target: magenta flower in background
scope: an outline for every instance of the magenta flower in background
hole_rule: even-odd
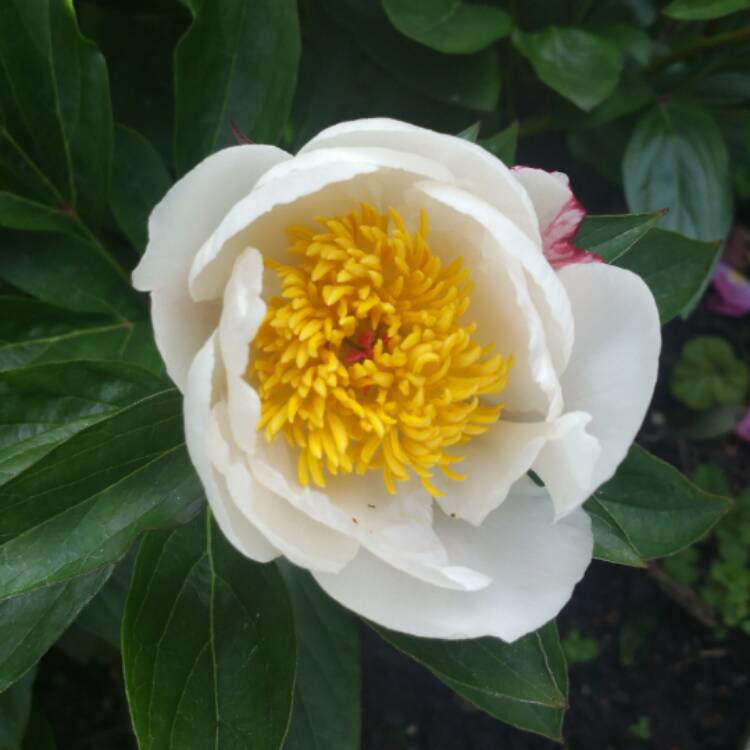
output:
[[[750,312],[750,279],[744,272],[750,265],[750,230],[736,224],[728,237],[722,260],[718,265],[711,282],[712,292],[708,299],[708,307],[712,312],[733,317],[740,317]]]

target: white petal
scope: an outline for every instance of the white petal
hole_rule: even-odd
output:
[[[443,539],[452,560],[484,572],[492,577],[492,583],[481,591],[471,592],[455,591],[428,585],[400,572],[363,550],[343,571],[335,575],[316,574],[316,578],[325,591],[343,605],[385,627],[423,637],[458,639],[492,636],[511,642],[538,628],[555,616],[570,597],[591,559],[593,544],[589,517],[580,508],[557,523],[552,522],[551,504],[540,493],[518,489],[479,528],[443,517],[436,520],[436,529]]]
[[[260,176],[272,166],[292,157],[283,151],[271,146],[246,145],[225,149],[207,158],[172,186],[160,203],[155,207],[149,219],[149,242],[144,255],[133,274],[133,284],[138,289],[152,292],[153,321],[156,341],[170,376],[180,389],[184,389],[189,364],[218,321],[214,306],[200,306],[194,309],[187,290],[187,279],[190,266],[199,248],[216,228],[231,206],[250,191]]]
[[[451,562],[442,541],[434,531],[432,500],[421,487],[389,496],[380,477],[340,476],[330,479],[325,490],[301,486],[296,477],[296,454],[283,441],[275,440],[270,444],[258,440],[256,453],[251,460],[253,475],[270,490],[285,498],[297,509],[311,518],[356,539],[363,548],[409,575],[439,587],[475,590],[487,585],[490,581],[485,575]]]
[[[513,173],[526,190],[531,200],[538,218],[541,233],[547,229],[573,195],[569,185],[569,178],[562,172],[551,172],[541,169],[518,166],[513,168]]]
[[[208,427],[209,456],[217,472],[225,479],[234,509],[265,536],[282,554],[297,565],[313,570],[328,572],[338,572],[357,554],[358,545],[355,540],[312,520],[254,479],[249,469],[245,455],[241,453],[233,442],[225,403],[221,402],[214,407]]]
[[[266,306],[261,297],[263,282],[263,258],[255,248],[247,248],[237,260],[225,290],[218,336],[219,345],[226,373],[227,397],[229,419],[234,439],[242,450],[249,454],[254,451],[257,437],[257,425],[261,415],[261,406],[259,396],[244,377],[248,363],[251,343],[265,315]]]
[[[326,129],[309,141],[299,152],[306,153],[320,148],[377,146],[398,150],[410,154],[419,154],[443,163],[469,191],[483,198],[516,224],[537,247],[541,247],[539,228],[533,207],[526,193],[519,185],[508,168],[503,163],[480,146],[458,137],[440,133],[383,117],[345,122]]]
[[[468,477],[463,482],[435,476],[434,484],[447,493],[437,503],[447,516],[453,515],[474,525],[482,524],[487,516],[505,500],[514,484],[532,468],[544,480],[551,495],[558,517],[583,502],[575,492],[582,485],[588,490],[593,469],[600,452],[597,441],[585,432],[591,417],[583,412],[574,412],[565,414],[552,422],[515,423],[502,418],[483,435],[476,437],[460,450],[466,459],[452,468]]]
[[[543,391],[549,403],[544,415],[551,419],[560,414],[562,403],[557,373],[563,366],[572,344],[573,321],[566,293],[556,274],[530,241],[504,216],[488,204],[462,189],[450,185],[424,181],[413,188],[411,201],[426,206],[436,230],[444,231],[453,225],[463,236],[466,255],[475,247],[481,248],[482,267],[479,273],[468,263],[477,292],[482,284],[486,296],[496,307],[512,301],[513,311],[497,314],[493,321],[493,328],[508,335],[510,341],[516,345],[519,367],[515,378],[512,370],[508,392],[502,396],[509,410],[516,412],[539,410],[539,404],[532,399],[526,388],[529,378]],[[514,300],[502,299],[493,286],[502,274],[508,274],[514,281]],[[523,268],[525,279],[513,275],[514,260]],[[502,337],[496,342],[503,353],[506,348]],[[524,324],[524,331],[513,328],[520,323]]]
[[[215,381],[219,375],[217,371],[215,337],[211,336],[196,356],[189,370],[183,404],[186,441],[189,454],[203,485],[215,519],[221,530],[233,546],[246,556],[259,562],[267,562],[278,556],[279,552],[254,526],[238,513],[230,496],[224,479],[216,474],[212,467],[208,453],[208,435]]]
[[[575,319],[575,344],[569,365],[561,378],[566,409],[585,411],[593,416],[588,430],[601,444],[602,454],[595,468],[589,493],[612,476],[629,449],[644,418],[655,387],[661,341],[660,322],[654,298],[646,284],[636,275],[626,270],[603,264],[574,264],[561,269],[559,276],[568,292]]]
[[[378,148],[346,149],[341,148],[297,156],[294,160],[269,171],[262,184],[232,209],[216,231],[199,250],[190,272],[190,288],[194,299],[211,299],[221,296],[235,258],[247,245],[260,248],[264,256],[282,260],[289,245],[286,230],[292,224],[312,225],[316,216],[336,215],[353,210],[364,200],[384,208],[398,200],[405,189],[417,179],[452,180],[452,175],[443,165],[420,156]]]

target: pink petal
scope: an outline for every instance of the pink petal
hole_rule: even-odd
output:
[[[708,299],[708,307],[712,312],[734,317],[740,317],[750,312],[750,279],[724,262],[719,262],[711,282],[714,292]]]
[[[736,425],[734,431],[735,435],[746,442],[750,442],[750,410],[749,408],[743,417]]]

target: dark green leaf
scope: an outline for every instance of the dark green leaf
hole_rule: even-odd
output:
[[[323,593],[308,572],[299,569],[284,561],[279,563],[293,606],[298,647],[297,673],[293,713],[283,750],[308,750],[315,747],[324,750],[358,750],[360,734],[360,701],[361,679],[358,628],[351,615],[337,605]]]
[[[634,445],[612,479],[599,488],[586,503],[586,511],[606,522],[606,529],[598,522],[593,529],[601,535],[597,539],[597,557],[633,565],[635,561],[626,561],[631,551],[644,560],[671,555],[695,542],[710,530],[731,507],[731,502],[726,498],[703,492],[673,467]]]
[[[31,702],[32,690],[35,674],[31,671],[9,688],[0,694],[0,750],[21,750],[21,745],[29,718],[31,710]]]
[[[646,567],[646,563],[634,548],[618,525],[601,504],[592,499],[585,505],[592,522],[592,530],[594,538],[594,550],[593,555],[597,559],[622,565],[641,568]]]
[[[163,373],[163,365],[155,345],[150,322],[113,321],[105,317],[89,315],[78,315],[26,297],[0,296],[0,372],[24,366],[84,360],[115,361],[120,360],[130,362],[159,375]]]
[[[648,214],[636,214],[587,216],[581,224],[574,240],[575,245],[595,253],[608,263],[612,263],[626,253],[640,240],[646,235],[649,231],[663,216],[660,211]]]
[[[0,60],[6,76],[0,75],[0,106],[5,122],[0,121],[0,135],[43,180],[57,199],[57,208],[75,208],[85,215],[101,216],[107,201],[110,180],[113,128],[106,66],[99,51],[79,34],[72,3],[64,0],[7,0],[0,5]]]
[[[447,103],[481,111],[492,111],[496,105],[500,89],[500,79],[495,52],[490,49],[470,55],[445,56],[407,39],[393,28],[379,3],[368,0],[323,0],[323,5],[333,19],[344,25],[364,51],[380,66],[421,93]]]
[[[89,574],[53,585],[34,589],[26,593],[0,601],[0,690],[4,690],[31,669],[75,619],[78,614],[106,581],[111,572],[111,567],[103,567]]]
[[[687,342],[673,371],[670,386],[671,392],[680,402],[697,411],[704,411],[717,406],[724,406],[743,403],[750,381],[750,369],[742,360],[738,359],[732,346],[728,341],[718,336],[697,336]]]
[[[654,228],[625,254],[616,261],[615,265],[634,271],[646,281],[655,297],[662,322],[666,322],[690,306],[695,297],[702,293],[709,280],[715,263],[719,256],[719,244],[692,240],[670,231]]]
[[[461,0],[383,0],[384,8],[394,26],[402,33],[420,43],[440,52],[452,54],[465,54],[479,51],[509,34],[512,27],[512,18],[506,11],[492,6],[468,3]]]
[[[744,10],[750,9],[750,0],[673,0],[662,12],[675,19],[692,21],[701,20],[707,20],[721,17]]]
[[[371,627],[388,642],[426,667],[458,693],[495,717],[520,728],[559,740],[567,693],[567,670],[554,623],[550,623],[535,633],[530,634],[511,644],[492,638],[484,638],[462,641],[447,641],[414,637],[381,628],[370,623]]]
[[[505,129],[500,131],[494,135],[479,141],[482,146],[499,159],[509,166],[513,165],[515,162],[518,137],[518,123],[514,122]]]
[[[667,208],[669,213],[664,220],[664,226],[697,239],[722,240],[729,228],[732,216],[732,202],[729,178],[727,150],[718,127],[712,118],[695,103],[670,100],[661,103],[641,117],[627,147],[623,164],[624,185],[629,206],[632,211],[643,212]]]
[[[550,26],[538,32],[525,34],[519,32],[514,35],[514,43],[521,54],[528,58],[541,81],[584,110],[590,110],[603,101],[612,93],[617,85],[622,68],[622,57],[620,49],[607,39],[585,30]]]
[[[24,455],[25,468],[0,487],[0,599],[86,573],[121,557],[143,531],[185,522],[196,512],[203,499],[202,489],[184,449],[180,396],[173,390],[144,397],[80,430],[49,452],[45,445],[31,461]],[[67,425],[64,397],[56,418]],[[4,376],[20,373],[19,369]]]
[[[54,734],[44,712],[36,701],[32,707],[26,733],[23,740],[22,750],[57,750],[57,745]]]
[[[194,16],[193,24],[177,46],[175,57],[175,159],[179,173],[185,172],[206,156],[223,147],[236,143],[231,130],[232,120],[256,143],[275,143],[279,141],[289,116],[295,89],[300,51],[300,41],[296,2],[288,0],[181,0]]]
[[[480,129],[480,123],[477,121],[461,131],[456,136],[466,140],[476,144]]]
[[[292,705],[296,654],[293,615],[281,576],[274,566],[255,564],[238,554],[220,534],[207,511],[189,525],[175,531],[151,533],[143,541],[136,562],[123,625],[123,663],[132,719],[141,750],[183,750],[188,747],[242,750],[277,750],[285,737]]]
[[[0,227],[20,230],[57,232],[75,235],[79,235],[79,226],[70,213],[46,204],[6,191],[0,191]]]
[[[44,302],[72,311],[108,315],[133,320],[147,316],[147,308],[131,286],[130,278],[110,257],[105,249],[92,240],[57,234],[4,231],[0,237],[0,278]]]
[[[158,153],[146,139],[135,131],[118,125],[115,132],[115,143],[111,205],[112,211],[120,227],[137,250],[143,253],[148,239],[147,219],[151,211],[166,193],[172,182],[171,176]]]

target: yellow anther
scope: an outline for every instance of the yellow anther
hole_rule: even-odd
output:
[[[259,392],[262,409],[258,427],[272,441],[280,432],[298,454],[299,483],[324,487],[328,475],[378,470],[389,493],[397,492],[396,482],[416,477],[435,499],[445,494],[431,482],[435,467],[454,482],[466,478],[449,467],[463,458],[448,451],[485,432],[499,417],[503,406],[483,401],[483,396],[496,396],[505,388],[513,358],[494,353],[494,346],[482,346],[471,340],[477,324],[460,322],[470,303],[471,286],[460,256],[445,265],[428,244],[428,216],[422,210],[418,230],[412,234],[394,208],[383,213],[366,204],[342,216],[317,218],[321,231],[293,225],[289,230],[291,265],[265,261],[281,282],[281,296],[269,300],[267,314],[254,340],[246,378]]]

